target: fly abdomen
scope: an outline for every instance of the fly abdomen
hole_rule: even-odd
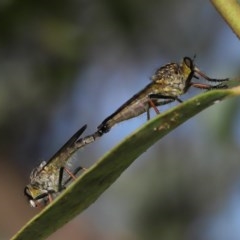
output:
[[[148,110],[149,106],[148,99],[148,97],[145,97],[141,99],[136,99],[132,101],[129,103],[125,104],[116,111],[102,122],[98,127],[98,133],[101,135],[108,132],[114,125],[118,123],[135,117],[140,115]]]
[[[101,136],[109,131],[111,127],[109,127],[107,122],[103,121],[98,127],[98,131],[96,132],[100,135],[98,136]]]

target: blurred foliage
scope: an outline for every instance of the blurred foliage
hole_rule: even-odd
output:
[[[1,138],[1,145],[5,150],[9,152],[9,148],[17,145],[20,140],[18,136],[24,139],[24,134],[32,134],[38,136],[48,123],[49,115],[63,93],[70,90],[74,82],[76,74],[80,67],[84,65],[86,38],[79,27],[79,10],[81,10],[77,2],[59,1],[44,2],[21,1],[6,1],[0,5],[0,59],[1,63],[0,72],[0,80],[2,96],[0,106],[3,115],[2,116],[0,128],[5,138]],[[31,145],[32,151],[35,152],[36,148]],[[17,156],[21,156],[16,150]]]

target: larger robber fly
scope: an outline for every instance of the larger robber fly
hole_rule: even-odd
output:
[[[79,138],[85,130],[88,125],[85,125],[75,133],[65,144],[59,151],[52,156],[48,162],[43,162],[37,167],[33,169],[30,175],[30,183],[26,186],[24,190],[24,194],[26,195],[31,206],[34,207],[45,205],[52,201],[53,197],[63,190],[66,186],[71,180],[76,178],[76,173],[85,168],[77,167],[73,172],[69,170],[71,166],[69,160],[72,155],[79,149],[95,140],[92,136],[88,136],[83,138]]]
[[[175,101],[182,102],[179,96],[184,94],[192,87],[209,90],[214,89],[227,88],[227,85],[220,83],[223,82],[228,81],[228,79],[214,79],[209,77],[199,70],[194,63],[194,59],[185,56],[180,64],[176,63],[170,63],[163,66],[159,68],[151,78],[151,83],[149,84],[142,90],[136,94],[115,111],[115,112],[108,117],[98,126],[98,130],[95,134],[96,136],[100,136],[107,132],[116,124],[125,120],[133,118],[140,115],[145,112],[147,112],[147,117],[149,120],[150,116],[149,110],[152,107],[158,115],[159,111],[156,106],[163,105]],[[210,82],[214,82],[219,84],[214,85],[194,82],[191,80],[194,78],[199,79],[199,76]]]

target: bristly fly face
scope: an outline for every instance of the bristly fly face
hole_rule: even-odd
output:
[[[194,63],[194,59],[188,57],[184,57],[181,63],[169,63],[164,66],[159,68],[151,78],[152,82],[149,84],[142,90],[136,94],[126,102],[112,114],[108,117],[98,126],[98,130],[95,134],[101,136],[112,128],[111,127],[120,122],[138,116],[143,113],[147,111],[147,119],[151,118],[150,117],[149,109],[152,107],[158,115],[159,111],[156,106],[160,106],[175,101],[182,102],[179,96],[180,96],[187,92],[190,87],[192,87],[209,90],[223,88],[227,88],[227,85],[221,84],[213,85],[200,83],[196,83],[192,82],[192,79],[201,77],[205,79],[210,82],[223,82],[229,79],[214,79],[210,78],[198,69]]]
[[[32,207],[44,206],[50,202],[57,195],[63,190],[64,190],[71,180],[76,178],[76,173],[85,168],[79,167],[75,168],[72,173],[69,169],[70,165],[69,160],[72,155],[79,149],[95,140],[94,136],[88,136],[80,139],[81,134],[85,131],[87,125],[84,125],[81,129],[77,131],[57,153],[47,162],[43,162],[37,167],[33,169],[30,175],[30,183],[25,187],[24,192],[29,202]]]

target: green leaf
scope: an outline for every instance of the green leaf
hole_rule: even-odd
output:
[[[239,20],[240,10],[240,6],[239,1],[233,0],[228,1],[222,0],[211,0],[212,4],[214,5],[216,9],[227,23],[229,26],[238,37],[239,39],[240,37],[240,25]]]
[[[155,143],[178,126],[186,121],[190,118],[208,107],[217,103],[226,98],[240,95],[240,86],[229,89],[219,90],[213,90],[199,95],[163,113],[156,116],[127,137],[120,143],[108,152],[72,184],[51,204],[50,204],[23,227],[11,240],[21,240],[44,239],[68,222],[88,207],[122,174],[124,170],[128,168],[130,164]],[[104,140],[107,136],[107,134],[99,140]]]

